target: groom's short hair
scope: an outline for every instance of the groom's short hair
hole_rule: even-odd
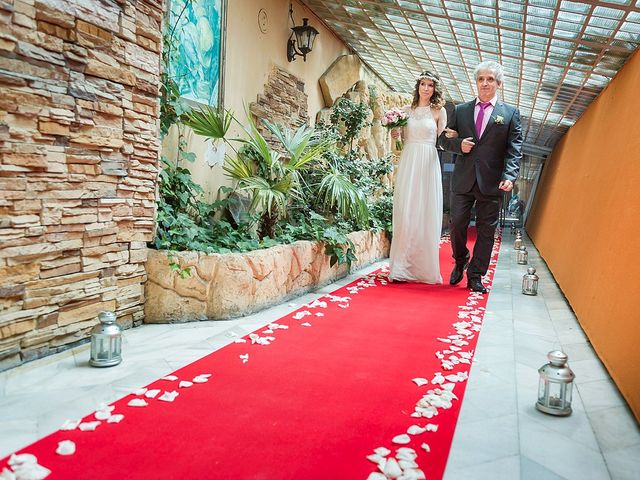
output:
[[[477,80],[479,72],[485,70],[489,70],[493,71],[495,75],[496,81],[502,84],[504,79],[504,71],[502,65],[496,62],[492,61],[484,61],[477,65],[474,71],[474,79]]]

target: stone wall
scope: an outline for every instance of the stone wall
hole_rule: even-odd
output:
[[[245,253],[209,254],[198,252],[173,252],[170,259],[184,268],[190,268],[191,274],[188,278],[181,278],[169,265],[168,252],[150,250],[148,266],[149,279],[146,286],[145,322],[152,323],[182,322],[229,318],[240,315],[246,315],[296,296],[347,275],[349,271],[346,265],[332,267],[321,242],[299,241],[289,245],[281,245]],[[388,256],[389,242],[384,234],[362,231],[348,234],[355,246],[357,262],[352,265],[353,270]]]
[[[258,95],[257,101],[250,104],[249,110],[258,120],[258,129],[272,147],[279,148],[279,143],[268,129],[260,120],[265,119],[272,123],[279,124],[295,129],[304,124],[309,124],[309,119],[307,107],[308,103],[307,96],[304,90],[304,83],[294,75],[279,67],[274,66],[264,87],[264,93]]]
[[[157,123],[159,62],[163,0],[0,0],[0,370],[84,342],[100,310],[115,310],[120,323],[125,327],[141,323],[143,316],[146,242],[152,239],[159,144]]]

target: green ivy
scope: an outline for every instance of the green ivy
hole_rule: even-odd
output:
[[[282,243],[291,243],[298,240],[313,240],[322,242],[326,253],[330,258],[330,266],[346,264],[350,267],[351,263],[356,260],[354,243],[348,239],[347,234],[353,231],[353,225],[348,222],[341,220],[336,221],[332,224],[328,225],[327,219],[322,215],[310,209],[303,212],[299,211],[292,214],[289,219],[289,223],[283,223],[278,226],[278,234],[276,238]]]

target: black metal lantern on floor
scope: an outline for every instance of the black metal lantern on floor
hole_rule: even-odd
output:
[[[526,295],[530,295],[532,296],[537,295],[539,278],[536,274],[536,269],[533,267],[529,267],[526,274],[523,276],[522,287],[522,293]]]
[[[108,311],[103,311],[98,316],[100,323],[92,329],[91,334],[90,365],[97,367],[106,367],[118,365],[122,360],[121,352],[122,338],[122,332],[120,327],[116,322],[116,316],[114,312]]]
[[[572,411],[571,407],[573,382],[575,375],[567,365],[568,356],[563,351],[551,351],[547,356],[550,362],[541,367],[538,371],[540,376],[539,383],[538,399],[536,404],[536,408],[545,413],[558,416],[565,416],[570,415]]]
[[[292,32],[287,43],[287,58],[290,63],[295,60],[296,56],[302,56],[304,61],[306,62],[306,55],[311,52],[315,38],[319,33],[314,27],[308,24],[308,18],[303,18],[303,25],[299,26],[295,26],[295,22],[293,18],[293,11],[292,6],[290,3],[289,15],[294,26],[291,28]]]

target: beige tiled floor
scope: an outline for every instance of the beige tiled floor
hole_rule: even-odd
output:
[[[550,274],[529,241],[530,263],[537,267],[541,280],[540,296],[528,297],[520,293],[521,278],[526,268],[516,264],[511,247],[512,239],[508,233],[504,240],[484,321],[445,476],[445,480],[541,480],[552,479],[607,480],[637,479],[640,468],[640,429],[592,348]],[[56,430],[67,418],[78,418],[92,412],[101,402],[111,402],[122,396],[132,387],[143,385],[231,342],[236,334],[243,335],[277,319],[302,305],[380,266],[371,266],[320,290],[262,312],[236,320],[167,325],[148,325],[125,332],[124,362],[115,368],[97,369],[88,366],[88,345],[0,373],[0,458]],[[534,408],[538,379],[537,368],[546,362],[546,352],[559,347],[569,354],[571,368],[575,371],[574,412],[570,417],[558,418],[542,414]]]

